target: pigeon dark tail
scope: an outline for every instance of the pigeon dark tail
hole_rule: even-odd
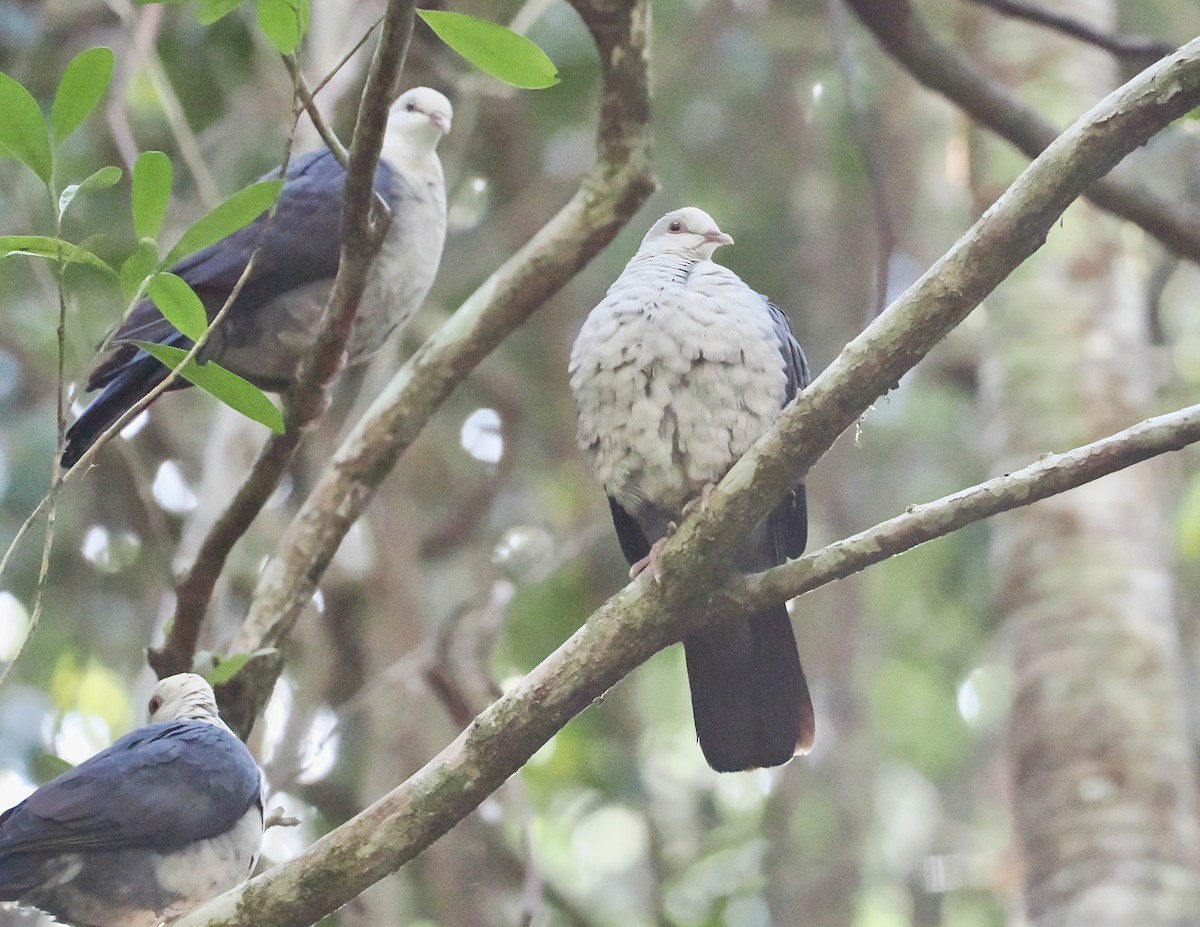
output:
[[[141,354],[107,382],[99,396],[92,400],[66,432],[66,443],[61,460],[62,468],[68,468],[74,465],[79,459],[112,424],[167,376],[168,369],[149,355]],[[189,386],[188,381],[176,380],[179,387]]]
[[[725,625],[697,632],[684,641],[696,732],[706,761],[719,773],[783,765],[798,753],[805,753],[811,748],[815,733],[814,710],[800,661],[792,626],[785,607],[781,603]]]

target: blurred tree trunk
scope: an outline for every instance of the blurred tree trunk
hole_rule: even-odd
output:
[[[1030,922],[1038,927],[1184,927],[1200,919],[1196,785],[1186,732],[1178,631],[1173,613],[1166,468],[1152,462],[994,521],[995,583],[1013,658],[1015,689],[1010,725],[1017,837],[1026,855],[1025,899]],[[1055,231],[1053,255],[1043,251],[1007,283],[989,305],[983,377],[995,467],[1003,471],[1047,451],[1091,441],[1148,414],[1159,377],[1149,350],[1146,322],[1118,224],[1081,201]],[[1023,91],[1042,93],[1065,119],[1085,110],[1117,82],[1116,68],[1105,55],[1051,38],[1026,25],[989,25],[988,49],[1025,42]],[[1111,0],[1072,0],[1055,8],[1109,30],[1114,25]]]

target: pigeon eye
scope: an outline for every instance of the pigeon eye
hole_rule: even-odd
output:
[[[148,706],[149,713],[152,715],[156,713],[163,705],[163,700],[161,696],[155,695],[150,700]]]
[[[682,223],[676,220],[671,222],[668,227],[669,232],[678,232],[682,231]]]
[[[416,110],[416,106],[415,102],[410,100],[406,104],[405,108],[407,112],[412,112]]]

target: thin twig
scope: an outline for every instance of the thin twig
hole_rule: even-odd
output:
[[[1038,24],[1093,45],[1120,57],[1156,60],[1172,52],[1176,47],[1167,42],[1146,36],[1121,36],[1103,32],[1076,18],[1021,0],[967,0],[975,4],[992,9],[1006,16]]]
[[[309,90],[294,54],[286,54],[282,56],[285,65],[292,79],[296,96],[302,110],[307,112],[314,127],[343,169],[349,169],[349,154],[340,140],[325,121],[316,104],[313,93]]]
[[[277,488],[308,424],[323,412],[329,385],[340,371],[344,350],[370,268],[388,226],[385,218],[378,215],[380,201],[373,183],[392,97],[412,32],[413,0],[393,0],[389,6],[363,94],[351,149],[343,209],[341,253],[338,272],[314,344],[302,362],[295,383],[284,397],[285,432],[271,435],[238,492],[206,536],[187,573],[177,586],[176,611],[165,643],[149,652],[149,661],[160,677],[189,669],[212,592],[231,551]],[[231,724],[238,730],[237,717],[230,718]]]
[[[380,17],[365,30],[363,34],[355,44],[339,61],[318,83],[312,90],[312,96],[315,98],[349,61],[366,43],[373,32],[383,21],[383,17]]]
[[[5,683],[32,640],[40,621],[50,569],[50,558],[53,546],[56,511],[56,491],[61,485],[59,454],[64,444],[66,427],[66,403],[65,356],[67,307],[64,284],[66,262],[60,260],[57,269],[57,291],[59,306],[59,315],[57,329],[56,432],[57,436],[56,451],[53,457],[50,477],[51,489],[46,498],[46,527],[41,558],[32,607],[29,612],[29,619],[20,643],[12,657],[0,672],[0,688]],[[23,525],[21,530],[10,546],[0,566],[0,577],[2,577],[10,555],[27,529],[43,510],[40,505]],[[56,236],[61,237],[61,213],[56,209]]]

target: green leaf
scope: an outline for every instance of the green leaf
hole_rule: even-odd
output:
[[[111,187],[121,180],[122,172],[120,168],[113,166],[106,166],[96,171],[79,184],[68,185],[63,191],[59,199],[59,213],[60,217],[64,214],[71,203],[78,194]]]
[[[140,154],[132,170],[131,206],[135,230],[139,238],[155,238],[159,232],[170,197],[172,182],[172,165],[167,155],[159,151],[147,151]]]
[[[56,755],[44,752],[39,752],[33,755],[32,764],[34,776],[37,781],[43,784],[74,768],[71,763]]]
[[[176,275],[166,271],[155,276],[148,288],[148,294],[165,318],[179,331],[194,341],[200,338],[208,326],[209,322],[203,303],[187,282]]]
[[[222,18],[241,4],[244,0],[200,0],[196,13],[198,22],[202,25],[211,25]]]
[[[280,53],[289,54],[295,51],[308,26],[310,17],[309,0],[256,0],[259,27]]]
[[[110,265],[83,247],[58,238],[46,236],[16,235],[18,236],[0,236],[0,259],[9,255],[22,255],[69,263],[81,263],[115,276],[116,272]]]
[[[110,82],[113,66],[113,53],[108,47],[94,47],[81,52],[68,64],[59,82],[52,107],[51,118],[55,141],[60,144],[75,130],[92,111],[103,96]]]
[[[172,264],[184,257],[212,244],[248,225],[269,208],[278,197],[283,185],[283,180],[271,180],[253,184],[236,193],[196,222],[187,230],[167,256],[166,264]]]
[[[550,58],[532,41],[502,26],[459,13],[417,9],[417,13],[442,41],[481,70],[511,85],[525,89],[542,89],[558,83],[557,70]]]
[[[35,100],[23,86],[0,71],[0,148],[28,165],[48,187],[51,181],[53,166],[52,156],[46,126],[40,110]]]
[[[192,361],[185,366],[179,375],[250,419],[265,425],[279,434],[285,431],[280,411],[263,392],[244,379],[212,362],[200,365]],[[138,347],[172,369],[178,366],[189,352],[174,347],[150,342],[134,341]]]
[[[254,659],[274,653],[276,648],[261,648],[252,652],[237,654],[224,659],[216,658],[214,667],[206,676],[212,686],[218,686],[230,680],[249,662]]]
[[[122,264],[119,275],[122,291],[126,299],[132,299],[148,276],[152,274],[158,263],[158,252],[157,243],[152,239],[144,238],[139,241],[137,250]]]

